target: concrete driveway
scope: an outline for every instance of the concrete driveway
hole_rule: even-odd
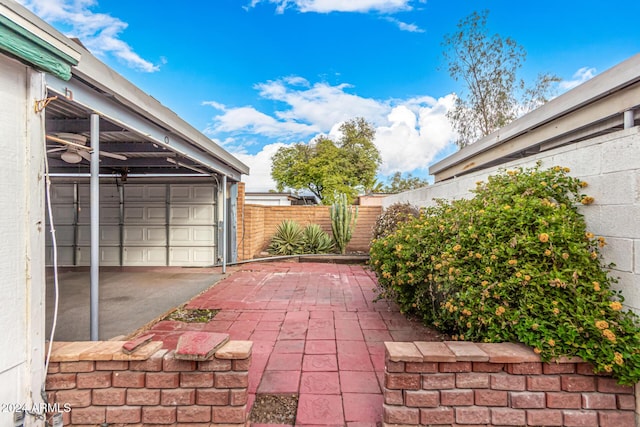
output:
[[[121,335],[128,335],[175,307],[180,305],[196,296],[223,278],[220,268],[189,268],[169,267],[139,268],[135,267],[115,268],[105,267],[100,270],[100,295],[99,339],[106,340]],[[90,274],[88,268],[62,268],[59,277],[59,305],[57,325],[54,340],[59,341],[81,341],[90,339]],[[53,276],[52,271],[47,271],[46,305],[46,338],[49,339],[53,318],[54,297]]]

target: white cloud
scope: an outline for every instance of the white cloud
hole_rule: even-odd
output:
[[[563,90],[569,90],[587,81],[595,76],[596,72],[596,68],[586,67],[582,67],[574,73],[571,80],[564,80],[559,83],[559,87]]]
[[[264,137],[288,139],[292,135],[310,135],[319,131],[319,128],[313,125],[296,122],[292,120],[284,121],[280,120],[261,112],[250,106],[245,107],[231,108],[226,110],[220,115],[214,117],[214,123],[210,125],[205,129],[205,133],[212,135],[220,133],[251,134],[258,134]]]
[[[375,142],[381,153],[382,163],[380,172],[384,175],[388,175],[397,171],[407,172],[419,169],[425,170],[432,162],[436,155],[449,146],[456,137],[446,116],[447,110],[453,107],[455,97],[451,94],[436,100],[432,98],[417,104],[411,100],[404,105],[400,105],[392,109],[388,116],[389,125],[376,128]]]
[[[373,99],[361,97],[345,92],[352,87],[347,84],[332,86],[326,83],[317,83],[313,85],[301,78],[289,78],[255,85],[263,98],[285,103],[290,108],[276,113],[279,119],[287,121],[295,120],[313,123],[322,129],[330,129],[335,123],[347,120],[357,116],[362,116],[373,122],[380,122],[385,116],[388,107]],[[288,83],[292,81],[296,82],[294,86]]]
[[[59,23],[70,27],[71,31],[65,35],[77,38],[95,55],[103,57],[109,54],[125,63],[128,67],[145,72],[154,72],[160,70],[158,65],[144,59],[134,51],[132,47],[120,39],[120,33],[126,29],[128,24],[107,14],[91,12],[90,8],[96,5],[96,0],[17,0],[41,18],[50,23]]]
[[[396,25],[400,30],[410,32],[419,33],[423,33],[426,31],[415,24],[410,24],[406,23],[394,18],[390,17],[386,17],[385,19],[390,22]]]
[[[427,96],[404,99],[378,100],[347,93],[352,87],[347,84],[332,86],[325,83],[311,84],[306,80],[296,76],[256,85],[262,98],[280,102],[286,107],[268,115],[252,107],[232,108],[211,100],[205,103],[224,112],[214,117],[214,121],[205,131],[217,140],[221,140],[223,145],[251,168],[251,176],[246,179],[248,190],[263,191],[276,188],[270,176],[271,156],[281,147],[299,141],[309,141],[320,133],[337,139],[339,126],[345,121],[357,117],[363,117],[376,127],[375,145],[379,148],[382,157],[381,174],[386,175],[396,172],[425,171],[438,154],[451,147],[455,137],[446,115],[447,110],[453,106],[455,96],[451,94],[439,99]],[[249,148],[267,143],[256,153],[250,153]]]
[[[279,143],[269,144],[264,146],[261,151],[256,154],[238,153],[233,153],[237,158],[250,167],[250,175],[242,177],[242,181],[246,183],[246,187],[247,191],[264,191],[275,190],[277,186],[271,177],[271,157],[276,153],[279,148],[287,146],[287,144]]]
[[[320,13],[341,12],[358,12],[362,13],[371,11],[384,12],[395,12],[407,10],[412,10],[411,6],[412,0],[252,0],[248,7],[254,7],[260,3],[268,2],[276,5],[276,12],[282,13],[289,8],[294,8],[303,13],[310,12]]]

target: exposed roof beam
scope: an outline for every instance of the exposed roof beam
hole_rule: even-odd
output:
[[[46,119],[46,129],[48,133],[57,132],[82,133],[90,131],[90,120],[87,118],[81,118],[77,119]],[[126,132],[127,130],[120,126],[103,119],[100,119],[100,133],[109,132]]]
[[[81,106],[87,110],[97,112],[100,116],[117,125],[130,130],[146,140],[172,151],[206,168],[237,181],[241,179],[241,172],[217,159],[214,153],[204,153],[202,146],[196,146],[190,142],[149,121],[121,104],[91,88],[74,78],[67,82],[47,74],[46,81],[49,90],[67,99],[67,101]]]

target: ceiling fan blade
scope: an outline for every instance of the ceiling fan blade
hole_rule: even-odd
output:
[[[47,153],[53,153],[62,151],[66,151],[68,149],[65,147],[57,147],[59,148],[55,148],[47,150]]]
[[[82,158],[88,161],[91,161],[91,154],[88,152],[84,150],[79,150],[78,153]]]
[[[120,160],[124,161],[127,160],[127,157],[123,155],[107,152],[101,151],[99,152],[100,156],[110,157],[111,158]]]
[[[73,142],[50,135],[46,135],[46,139],[69,146],[71,146],[78,149],[83,150],[91,151],[91,148],[85,145],[78,144]]]

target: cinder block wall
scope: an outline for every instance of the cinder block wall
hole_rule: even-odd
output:
[[[592,366],[577,359],[563,359],[556,362],[542,363],[538,355],[525,346],[510,343],[490,344],[476,344],[468,342],[435,342],[393,343],[387,342],[383,418],[385,426],[439,425],[526,426],[572,426],[635,427],[635,404],[634,387],[618,385],[613,378],[594,375]]]
[[[52,352],[52,362],[49,366],[46,387],[49,404],[58,404],[65,426],[97,425],[140,426],[160,425],[245,427],[247,419],[248,381],[248,372],[251,362],[250,352],[232,359],[215,356],[204,362],[177,360],[174,351],[159,350],[144,360],[114,360],[114,357],[128,359],[120,350],[122,342],[89,342],[84,343],[69,343],[74,349],[73,355],[62,347]]]
[[[259,257],[260,253],[266,249],[278,225],[286,219],[297,221],[303,227],[314,222],[319,225],[331,236],[331,223],[328,206],[277,206],[243,205],[243,218],[239,216],[239,220],[243,221],[238,227],[238,249],[239,259],[244,260]],[[368,252],[372,235],[373,226],[383,209],[378,206],[358,206],[358,218],[352,239],[347,247],[347,251]]]
[[[543,167],[562,166],[571,168],[570,175],[581,179],[589,183],[583,192],[594,197],[595,201],[592,205],[580,207],[580,211],[585,217],[589,231],[606,238],[607,244],[603,250],[604,262],[615,264],[611,275],[620,278],[616,288],[622,291],[627,306],[640,314],[640,126],[631,128],[540,153],[526,158],[501,165],[500,168],[532,167],[540,159]],[[477,181],[484,180],[499,169],[494,167],[420,189],[391,196],[384,199],[385,207],[397,202],[409,202],[419,206],[431,206],[435,198],[454,199],[472,197],[470,190],[474,188]]]

